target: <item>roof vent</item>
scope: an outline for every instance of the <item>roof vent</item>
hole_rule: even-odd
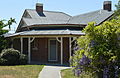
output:
[[[112,9],[112,1],[104,1],[103,8],[103,10],[106,10],[111,11]]]
[[[43,4],[41,3],[36,3],[36,11],[39,13],[43,13]]]

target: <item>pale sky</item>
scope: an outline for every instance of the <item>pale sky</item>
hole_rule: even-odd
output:
[[[103,3],[106,0],[1,0],[0,3],[0,21],[1,19],[5,19],[7,20],[11,17],[16,19],[17,24],[14,24],[10,27],[12,27],[12,30],[16,29],[18,25],[23,13],[25,9],[35,9],[35,4],[38,2],[43,3],[44,7],[44,10],[54,11],[58,11],[68,13],[66,14],[72,15],[72,16],[81,14],[86,13],[88,12],[97,10],[102,9]],[[117,0],[111,0],[112,2],[112,9],[115,10],[115,6],[114,5],[119,1]]]

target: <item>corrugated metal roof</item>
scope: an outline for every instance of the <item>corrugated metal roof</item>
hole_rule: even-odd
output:
[[[36,10],[27,9],[27,11],[26,9],[27,13],[32,17],[30,18],[26,18],[24,17],[22,18],[29,27],[29,25],[42,24],[66,24],[68,20],[69,20],[71,16],[66,14],[62,12],[49,11],[45,11],[43,12],[43,16],[40,16],[36,11]]]
[[[38,31],[34,30],[30,31],[25,31],[21,32],[8,35],[7,34],[3,36],[8,37],[21,36],[25,36],[23,35],[28,36],[37,35],[41,36],[39,35],[83,35],[85,34],[81,31],[77,30],[70,30],[66,29],[68,30],[36,30]]]
[[[69,20],[62,20],[50,19],[46,18],[34,19],[27,18],[23,18],[23,19],[28,26],[33,25],[39,24],[37,25],[42,24],[67,24],[65,23]],[[24,27],[24,26],[23,25],[23,27]]]
[[[86,25],[90,22],[96,22],[97,25],[101,23],[111,16],[114,12],[113,11],[101,10],[103,9],[99,10],[87,13],[75,16],[71,17],[68,23],[69,24],[86,24]]]
[[[95,11],[79,15],[75,16],[73,16],[73,17],[62,12],[47,11],[44,11],[43,14],[45,16],[41,16],[35,11],[37,10],[28,9],[26,10],[27,12],[31,17],[31,18],[24,17],[22,18],[27,25],[25,26],[36,25],[51,24],[83,24],[87,25],[89,22],[93,22],[93,21],[97,23],[97,25],[101,23],[109,17],[114,13],[113,11],[101,10],[103,9]],[[23,27],[25,27],[24,25]]]
[[[37,10],[31,9],[27,9],[27,11],[32,18],[35,19],[46,18],[60,20],[68,20],[71,16],[62,12],[52,11],[46,11],[44,10],[43,12],[44,16],[40,16],[36,11]]]

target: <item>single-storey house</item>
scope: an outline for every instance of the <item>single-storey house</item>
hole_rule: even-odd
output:
[[[93,21],[96,22],[96,25],[99,25],[110,18],[113,14],[114,13],[111,8],[111,1],[104,1],[103,7],[104,8],[99,10],[87,13],[74,16],[71,16],[67,14],[62,12],[52,11],[47,11],[43,9],[43,4],[39,3],[36,4],[36,9],[26,9],[24,12],[20,22],[15,33],[9,35],[5,35],[5,37],[10,38],[12,41],[11,47],[18,50],[22,53],[28,55],[28,62],[31,63],[51,63],[64,64],[68,64],[70,56],[72,56],[73,52],[73,47],[75,39],[81,36],[81,35],[85,35],[82,31],[88,23]]]

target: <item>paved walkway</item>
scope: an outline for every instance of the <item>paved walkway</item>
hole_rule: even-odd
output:
[[[71,68],[70,67],[56,66],[44,66],[44,67],[40,73],[38,78],[61,78],[60,71],[60,70],[65,69]]]

